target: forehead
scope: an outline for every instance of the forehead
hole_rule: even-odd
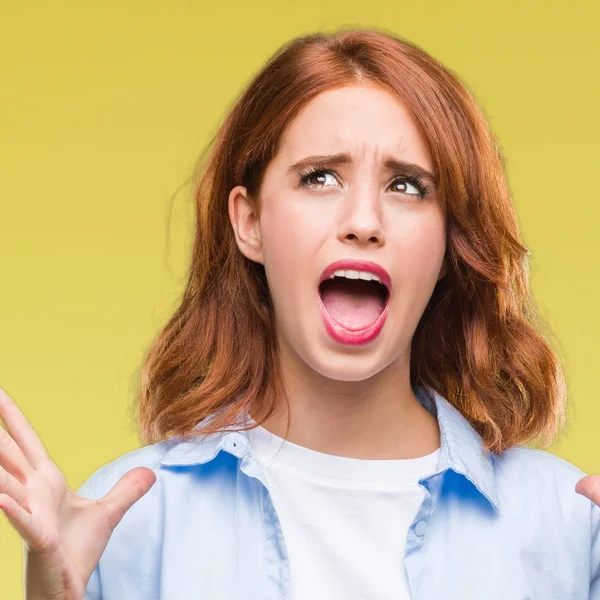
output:
[[[278,154],[281,162],[292,163],[312,154],[331,154],[348,151],[358,160],[375,155],[383,157],[388,154],[417,163],[431,171],[432,166],[428,143],[418,124],[402,100],[382,88],[366,84],[362,84],[327,90],[311,100],[286,128],[282,136]]]

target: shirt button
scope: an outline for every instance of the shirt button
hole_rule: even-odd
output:
[[[423,520],[421,520],[416,523],[415,530],[416,535],[421,536],[423,536],[425,532],[426,528],[426,522]]]
[[[248,447],[248,442],[245,437],[241,434],[237,432],[229,433],[224,441],[226,448],[230,449],[235,455],[239,457],[245,453]]]

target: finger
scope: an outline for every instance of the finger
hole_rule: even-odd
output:
[[[8,494],[13,499],[28,512],[31,512],[29,495],[26,488],[9,473],[0,466],[0,493]]]
[[[21,450],[23,454],[33,468],[37,469],[43,462],[49,458],[47,453],[40,439],[32,426],[18,407],[6,392],[0,386],[0,420],[4,423],[9,434],[14,440]]]
[[[22,483],[26,483],[28,475],[33,474],[33,469],[25,457],[23,453],[14,440],[3,428],[0,428],[0,467],[2,467]]]
[[[583,495],[591,500],[591,501],[600,506],[600,475],[588,475],[577,482],[575,489],[576,493]]]
[[[37,536],[34,527],[33,516],[28,512],[7,494],[0,493],[0,509],[6,516],[11,525],[15,528],[19,535],[24,540],[28,547],[35,547],[36,538]]]
[[[119,523],[130,507],[150,489],[156,480],[156,475],[151,469],[144,467],[136,467],[123,475],[106,495],[97,502],[105,508],[107,518],[112,530]]]

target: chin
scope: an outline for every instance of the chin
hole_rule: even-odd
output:
[[[319,357],[313,356],[311,361],[307,361],[307,365],[314,371],[326,378],[337,381],[352,382],[357,382],[367,380],[383,370],[386,367],[386,363],[380,355],[365,356],[364,350],[362,353],[334,353],[324,352],[325,356]]]

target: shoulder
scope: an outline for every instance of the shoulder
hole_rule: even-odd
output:
[[[554,502],[560,503],[563,507],[570,506],[579,511],[589,508],[582,500],[590,501],[575,492],[575,486],[586,474],[581,468],[566,459],[546,451],[520,445],[507,450],[500,455],[494,457],[494,468],[497,486],[499,494],[511,495],[523,502],[527,499],[540,505],[541,503],[550,504]]]
[[[115,528],[99,561],[89,580],[86,591],[86,598],[141,597],[156,597],[157,581],[154,572],[160,572],[160,549],[162,542],[162,517],[160,507],[164,483],[160,475],[160,458],[168,447],[168,442],[161,442],[132,450],[99,467],[87,479],[76,491],[81,496],[94,500],[98,500],[106,495],[120,478],[133,468],[147,467],[156,473],[156,481],[148,491],[130,507]]]
[[[494,458],[494,466],[496,485],[500,508],[505,507],[505,514],[517,514],[521,519],[529,515],[533,521],[550,530],[556,531],[560,529],[565,533],[575,530],[581,535],[588,533],[594,504],[588,499],[575,491],[576,483],[587,475],[580,467],[565,459],[549,452],[520,445],[510,449]]]
[[[200,556],[206,535],[210,540],[232,527],[235,505],[235,477],[231,477],[232,469],[226,457],[221,456],[204,465],[199,464],[163,466],[160,459],[179,442],[168,440],[127,452],[95,470],[77,491],[81,496],[96,500],[105,496],[122,476],[135,467],[147,467],[155,473],[157,479],[150,489],[129,508],[115,528],[88,585],[88,598],[100,598],[98,590],[102,589],[102,598],[158,598],[163,572],[163,549],[167,544],[171,549],[167,558],[175,563],[187,564],[190,556]]]
[[[80,495],[87,498],[97,500],[105,496],[126,473],[137,467],[144,467],[153,471],[157,479],[151,487],[128,511],[118,528],[122,531],[130,527],[142,527],[146,522],[159,523],[168,514],[181,510],[185,503],[208,506],[215,506],[222,512],[226,512],[237,488],[237,459],[229,453],[218,452],[206,461],[204,446],[197,441],[187,442],[174,437],[157,443],[132,450],[99,467],[88,478],[76,491]]]
[[[495,457],[495,466],[500,477],[505,473],[509,475],[528,475],[535,478],[536,482],[551,484],[556,481],[573,482],[573,487],[578,480],[586,476],[585,472],[576,465],[561,457],[546,451],[520,445],[507,450],[500,455]]]
[[[157,443],[132,450],[97,468],[84,482],[77,490],[78,494],[87,498],[96,499],[103,497],[124,474],[136,467],[145,467],[154,471],[158,477],[161,457],[172,444],[168,441],[162,441]]]
[[[598,571],[596,576],[600,577],[600,507],[587,498],[575,492],[576,483],[589,474],[570,461],[546,451],[522,446],[517,446],[506,451],[494,459],[497,489],[501,505],[512,507],[523,515],[528,514],[547,529],[553,531],[558,527],[563,528],[569,539],[580,543],[591,550],[591,563]]]

